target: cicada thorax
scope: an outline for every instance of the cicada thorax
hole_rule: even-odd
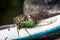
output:
[[[35,20],[32,19],[30,15],[28,16],[26,16],[25,20],[23,22],[23,27],[30,28],[36,26]]]

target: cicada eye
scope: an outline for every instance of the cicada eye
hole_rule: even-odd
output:
[[[23,22],[23,25],[25,25],[25,22]]]

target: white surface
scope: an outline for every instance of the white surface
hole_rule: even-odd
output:
[[[50,13],[53,14],[60,13],[60,10],[54,9],[46,11]]]
[[[40,32],[41,31],[47,30],[53,28],[57,26],[60,25],[60,15],[48,19],[43,20],[40,24],[37,25],[42,25],[42,26],[38,26],[33,28],[29,28],[29,29],[27,29],[30,34],[34,34]],[[18,34],[17,34],[17,28],[15,27],[14,28],[10,28],[10,31],[8,31],[8,29],[0,30],[0,40],[4,40],[7,37],[8,37],[7,40],[12,40],[12,39],[21,38],[21,37],[28,36],[27,32],[23,28],[19,31],[19,37],[18,37]],[[48,23],[52,21],[53,23],[46,25]],[[54,22],[54,20],[56,21]],[[43,24],[45,24],[43,25]]]

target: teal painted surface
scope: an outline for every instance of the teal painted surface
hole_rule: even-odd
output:
[[[14,39],[17,40],[25,40],[32,39],[38,37],[43,36],[49,33],[54,32],[60,30],[60,26],[57,26],[57,27],[47,30],[40,32],[33,34],[30,35],[32,36],[27,36],[20,38]]]

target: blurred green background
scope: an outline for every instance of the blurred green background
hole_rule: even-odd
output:
[[[13,18],[21,14],[23,14],[23,4],[24,0],[0,0],[0,25],[11,24],[13,23]]]

